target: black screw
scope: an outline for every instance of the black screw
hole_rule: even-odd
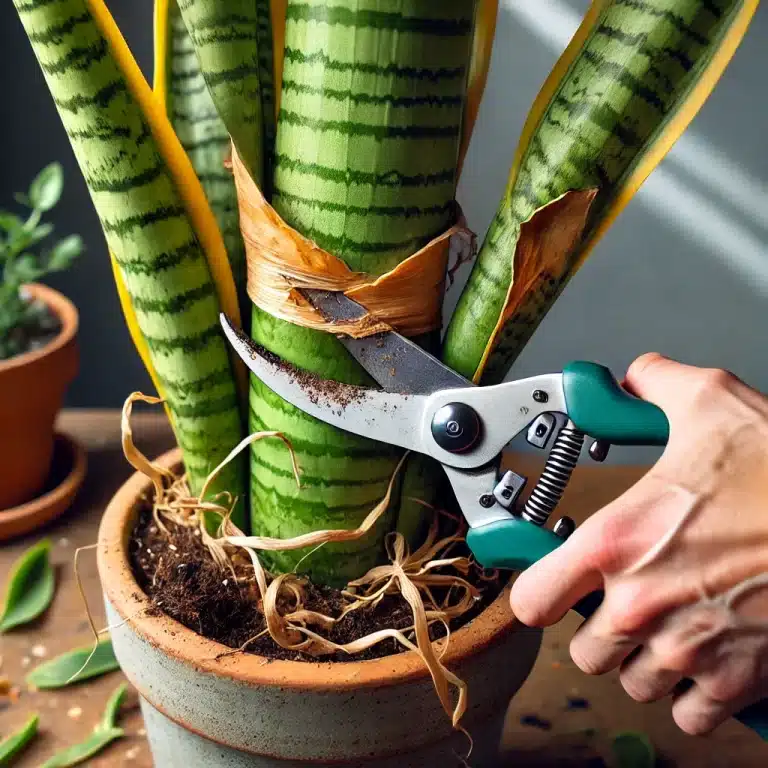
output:
[[[446,427],[446,433],[452,437],[456,437],[460,435],[463,431],[461,425],[456,420],[452,420],[447,422]]]
[[[597,462],[603,462],[606,458],[608,454],[610,446],[610,442],[595,439],[591,444],[588,451],[591,458]]]
[[[568,538],[575,530],[576,526],[572,518],[565,516],[559,520],[555,525],[553,531],[557,536],[564,540]]]
[[[490,508],[495,504],[495,500],[493,494],[483,494],[479,500],[480,505],[485,508]]]
[[[535,390],[532,396],[534,401],[540,403],[547,403],[549,398],[547,393],[542,390]]]

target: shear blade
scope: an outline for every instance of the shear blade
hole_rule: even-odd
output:
[[[239,356],[253,373],[270,389],[292,405],[324,422],[358,435],[418,452],[426,452],[418,428],[422,424],[427,396],[391,393],[343,384],[323,379],[293,366],[253,343],[249,338],[233,327],[228,318],[222,312],[220,321],[226,336]]]
[[[394,331],[387,331],[376,335],[357,339],[341,334],[337,338],[375,381],[386,391],[416,394],[431,394],[439,390],[472,387],[473,383],[454,371],[410,340]],[[303,289],[302,291],[309,301],[330,321],[354,320],[365,316],[368,312],[365,308],[342,293],[315,289]]]

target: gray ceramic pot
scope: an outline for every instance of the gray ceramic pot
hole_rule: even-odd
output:
[[[440,706],[428,673],[418,655],[408,652],[376,660],[335,663],[326,662],[272,661],[249,653],[216,658],[228,648],[203,637],[155,610],[132,576],[127,555],[127,543],[142,495],[151,493],[151,483],[137,473],[115,494],[106,511],[99,530],[98,564],[115,652],[124,672],[139,693],[156,768],[294,768],[311,765],[340,765],[373,768],[444,768],[460,764],[468,743],[464,735],[454,731]],[[517,623],[509,608],[506,589],[480,616],[453,634],[444,662],[469,684],[469,707],[463,723],[476,741],[470,762],[473,768],[495,765],[501,725],[509,702],[530,672],[540,647],[541,633]],[[159,460],[164,466],[179,466],[179,451],[171,451]]]

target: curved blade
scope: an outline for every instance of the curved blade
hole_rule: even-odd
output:
[[[240,331],[233,327],[228,318],[222,313],[219,318],[225,334],[239,356],[253,373],[270,389],[289,403],[320,420],[355,434],[418,452],[426,452],[421,437],[421,428],[427,396],[394,394],[325,380],[291,365],[254,343]]]
[[[413,394],[429,394],[446,389],[473,387],[473,383],[451,369],[412,341],[393,331],[389,331],[358,339],[342,335],[336,336],[349,352],[384,390]],[[301,289],[303,293],[316,309],[332,321],[357,319],[369,313],[364,307],[340,292],[315,289]]]

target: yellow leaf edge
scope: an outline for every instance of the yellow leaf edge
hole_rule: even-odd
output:
[[[110,12],[102,0],[85,0],[96,24],[107,41],[113,56],[126,81],[128,87],[145,117],[161,154],[169,169],[207,259],[222,311],[229,315],[237,325],[241,322],[236,290],[224,243],[219,228],[194,169],[167,117],[164,106],[150,88]],[[152,364],[147,344],[141,333],[129,295],[113,255],[109,253],[119,298],[131,338],[160,396],[164,397],[163,389]],[[238,387],[243,398],[247,397],[247,376],[245,368],[239,359],[230,354]],[[158,6],[165,7],[167,20],[168,0],[158,0],[155,10],[155,24],[158,19]]]

